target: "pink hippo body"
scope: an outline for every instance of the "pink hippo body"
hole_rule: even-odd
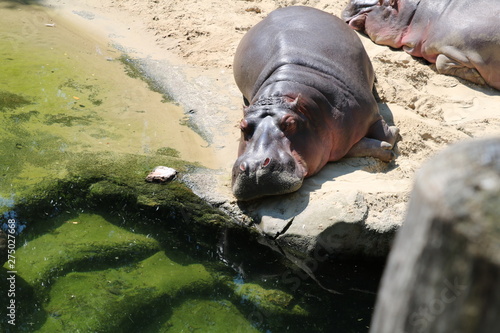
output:
[[[303,179],[319,172],[327,162],[338,160],[345,156],[371,156],[390,162],[394,157],[392,147],[397,137],[397,128],[389,128],[379,113],[378,106],[372,93],[374,74],[370,61],[357,34],[337,17],[313,8],[294,6],[275,10],[265,19],[248,31],[239,44],[234,59],[234,76],[245,102],[244,117],[240,124],[241,136],[238,157],[233,167],[232,188],[235,197],[240,200],[248,200],[264,196],[293,192],[301,186]]]
[[[413,56],[422,57],[432,63],[436,63],[437,72],[444,74],[454,75],[478,84],[487,84],[500,90],[500,0],[495,0],[352,0],[342,14],[343,19],[353,28],[364,32],[377,44],[386,45],[396,48],[401,48]]]

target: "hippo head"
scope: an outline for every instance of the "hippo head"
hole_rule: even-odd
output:
[[[244,107],[244,119],[240,122],[241,137],[238,157],[233,167],[232,176],[232,189],[236,198],[240,200],[248,200],[264,196],[288,193],[298,190],[301,186],[304,178],[307,174],[307,166],[304,159],[305,142],[299,139],[308,129],[308,120],[298,109],[297,103],[299,96],[295,100],[285,97],[272,97],[260,100],[248,107]]]
[[[342,13],[342,19],[346,22],[354,29],[366,33],[376,44],[386,45],[397,48],[402,46],[401,40],[414,15],[416,9],[420,0],[351,0]]]

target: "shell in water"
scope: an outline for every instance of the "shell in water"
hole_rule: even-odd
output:
[[[152,172],[148,174],[145,180],[148,182],[163,183],[170,181],[174,179],[178,172],[174,169],[169,167],[163,166],[157,166]]]

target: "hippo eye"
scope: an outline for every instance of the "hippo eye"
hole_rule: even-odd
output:
[[[294,116],[289,115],[285,115],[281,120],[280,124],[280,128],[286,135],[290,135],[295,133],[297,126],[297,121]]]

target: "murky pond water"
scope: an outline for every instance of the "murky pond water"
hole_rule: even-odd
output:
[[[303,273],[288,264],[277,254],[259,244],[254,236],[235,227],[224,215],[205,204],[180,182],[175,181],[168,185],[144,183],[144,176],[156,165],[167,165],[186,171],[194,167],[213,167],[212,155],[201,137],[183,124],[183,110],[149,88],[145,82],[127,75],[130,70],[120,59],[127,59],[115,49],[67,22],[53,26],[50,14],[40,8],[3,0],[0,7],[0,224],[10,235],[15,248],[1,272],[0,293],[1,332],[365,332],[369,323],[377,281],[368,277],[365,281],[348,281],[353,268],[334,267],[340,271],[332,281],[345,286],[343,295],[333,295],[320,288]]]
[[[207,145],[197,134],[180,124],[184,111],[171,103],[163,103],[163,96],[150,90],[147,84],[137,79],[124,75],[124,67],[120,60],[121,54],[111,47],[63,21],[54,27],[46,26],[52,24],[51,16],[30,6],[22,6],[9,1],[0,3],[3,7],[0,32],[0,114],[2,125],[0,136],[1,153],[0,168],[7,171],[3,179],[1,196],[8,194],[2,191],[11,185],[16,189],[24,184],[37,182],[41,178],[63,172],[62,164],[68,153],[87,151],[109,151],[139,154],[150,154],[172,146],[182,152],[180,157],[187,161],[200,162],[207,167],[211,167],[210,152],[202,147]]]

